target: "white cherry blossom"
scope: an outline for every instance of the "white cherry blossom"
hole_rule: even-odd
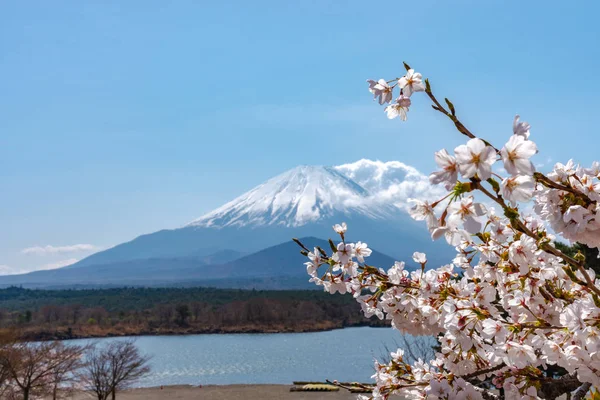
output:
[[[376,82],[371,80],[366,81],[369,83],[369,91],[374,94],[374,99],[378,99],[379,104],[381,105],[385,103],[389,103],[392,99],[393,93],[393,88],[389,86],[389,85],[384,79],[380,79]]]
[[[355,244],[354,249],[354,254],[355,254],[358,261],[362,263],[363,262],[365,257],[369,257],[372,253],[372,250],[368,248],[368,247],[367,243],[363,243],[359,241]]]
[[[443,183],[446,189],[449,190],[456,184],[458,175],[458,166],[455,157],[450,155],[445,149],[443,149],[435,153],[435,159],[436,163],[441,170],[432,173],[429,178],[430,182],[434,184],[438,184]]]
[[[422,75],[419,73],[415,73],[413,69],[409,69],[404,77],[400,78],[398,82],[399,87],[402,89],[404,96],[409,97],[415,92],[424,91],[425,89],[425,85],[422,80]]]
[[[513,175],[521,174],[532,175],[536,171],[533,163],[528,159],[537,153],[537,147],[534,142],[530,141],[519,135],[513,135],[500,151],[506,171]]]
[[[412,257],[415,262],[419,264],[425,264],[427,261],[426,254],[424,253],[419,252],[415,252]]]
[[[470,196],[450,204],[447,209],[448,213],[447,222],[448,226],[455,227],[459,227],[460,225],[464,225],[465,230],[470,233],[476,233],[481,230],[482,224],[478,218],[486,214],[486,209],[482,204],[474,202],[474,198]]]
[[[475,138],[468,141],[466,145],[460,145],[455,150],[456,158],[461,175],[465,178],[472,178],[477,174],[481,180],[488,180],[491,176],[491,168],[496,160],[496,155],[494,149],[490,146],[486,145],[481,139]]]
[[[395,102],[386,107],[384,110],[386,112],[389,119],[393,119],[399,117],[403,121],[407,121],[407,113],[411,104],[411,102],[409,98],[402,95],[397,98]]]
[[[354,244],[347,244],[342,242],[337,245],[337,251],[332,257],[333,260],[340,264],[344,265],[348,263],[355,254],[354,251]]]
[[[432,205],[427,201],[422,201],[415,199],[409,199],[409,202],[415,203],[414,204],[409,211],[409,215],[414,219],[418,221],[425,220],[429,229],[435,229],[438,225],[438,221],[434,210]]]
[[[342,224],[335,224],[333,227],[333,229],[336,233],[341,234],[345,234],[347,230],[347,224],[344,222],[340,223]]]
[[[389,321],[392,327],[404,333],[436,337],[440,347],[431,360],[410,361],[402,351],[394,351],[386,363],[375,362],[371,399],[385,400],[397,395],[409,399],[482,399],[489,382],[503,390],[503,399],[535,399],[547,397],[546,387],[560,388],[560,378],[548,374],[547,367],[554,364],[579,385],[600,386],[600,280],[581,254],[566,256],[554,242],[561,239],[600,249],[600,162],[584,168],[571,160],[565,164],[557,163],[549,174],[536,173],[530,159],[538,150],[530,138],[530,125],[517,117],[513,123],[513,134],[500,152],[483,140],[475,138],[455,149],[455,158],[443,149],[434,155],[440,170],[430,175],[431,183],[442,184],[450,192],[435,203],[411,199],[414,204],[409,213],[416,220],[425,222],[433,240],[444,237],[456,252],[446,265],[432,266],[423,253],[414,252],[413,261],[424,266],[411,271],[402,260],[390,266],[370,266],[364,262],[370,251],[364,242],[348,243],[344,237],[328,257],[302,247],[309,260],[304,264],[311,281],[331,293],[351,293],[365,316]],[[424,89],[422,77],[411,70],[398,82],[406,109],[410,105],[408,97]],[[443,110],[434,99],[434,105],[463,135],[473,136],[458,119],[451,102]],[[385,86],[369,80],[370,90],[385,103]],[[500,156],[509,176],[492,175],[492,166]],[[331,351],[352,351],[351,346],[333,347]],[[386,109],[395,117],[403,117],[400,110]],[[534,215],[525,213],[532,198]],[[497,211],[484,207],[482,202],[494,204]],[[469,182],[457,184],[458,173]],[[348,227],[340,225],[336,232],[343,234]]]
[[[526,122],[520,122],[520,116],[516,115],[514,119],[513,126],[513,131],[514,135],[522,136],[524,139],[528,139],[530,135],[530,124]]]
[[[535,181],[531,176],[525,175],[518,175],[503,179],[501,186],[502,196],[514,205],[520,202],[527,202],[532,199],[535,186]]]

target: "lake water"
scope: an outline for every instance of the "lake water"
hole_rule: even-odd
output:
[[[152,373],[135,385],[142,387],[179,384],[226,384],[261,383],[290,384],[294,381],[321,381],[330,380],[370,382],[370,376],[374,373],[373,358],[381,359],[386,352],[385,345],[394,350],[400,334],[390,328],[380,328],[358,327],[323,332],[283,334],[209,334],[178,336],[146,336],[137,338],[136,344],[142,353],[151,356]],[[88,340],[74,340],[70,343],[82,344]],[[98,340],[100,344],[106,341],[119,339],[108,338]]]

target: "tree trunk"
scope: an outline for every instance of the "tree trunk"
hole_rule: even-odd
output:
[[[29,400],[29,388],[24,388],[23,391],[23,400]]]
[[[111,395],[112,400],[115,400],[116,398],[116,389],[113,389]]]

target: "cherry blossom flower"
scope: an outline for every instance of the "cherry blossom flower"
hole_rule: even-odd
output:
[[[474,197],[470,196],[450,204],[447,209],[448,213],[447,222],[448,226],[454,227],[458,227],[462,224],[467,232],[472,233],[476,233],[480,231],[482,225],[481,221],[477,218],[486,214],[486,209],[482,204],[474,203]]]
[[[354,249],[354,253],[359,262],[364,262],[364,258],[370,256],[372,252],[372,250],[368,248],[368,245],[359,241],[355,244]]]
[[[409,98],[402,95],[396,99],[395,103],[391,104],[384,109],[389,119],[393,119],[399,117],[403,121],[407,121],[407,113],[411,104],[411,102]]]
[[[535,186],[535,181],[531,176],[525,175],[519,175],[506,178],[502,181],[501,188],[503,197],[515,205],[519,202],[526,202],[532,199]]]
[[[398,82],[399,87],[402,89],[404,96],[409,97],[415,92],[423,91],[425,90],[425,86],[422,80],[422,75],[419,73],[415,73],[413,69],[409,69],[404,77],[400,78]]]
[[[537,153],[537,148],[534,142],[530,141],[519,135],[513,135],[506,144],[500,151],[506,171],[513,175],[521,174],[532,175],[536,171],[533,163],[528,159]]]
[[[379,104],[381,105],[385,103],[389,103],[392,99],[393,93],[393,89],[389,85],[384,79],[380,79],[380,80],[376,82],[372,80],[366,80],[369,84],[369,91],[374,94],[374,99],[378,99]]]
[[[513,126],[513,131],[514,135],[517,135],[523,137],[524,139],[528,139],[530,135],[530,124],[526,122],[519,122],[520,116],[516,115],[514,119]]]
[[[409,199],[409,202],[416,203],[409,211],[409,215],[414,219],[418,221],[426,220],[427,225],[430,230],[438,226],[438,221],[433,208],[431,204],[427,201],[422,201],[415,199]]]
[[[347,244],[340,242],[337,246],[337,252],[331,258],[338,263],[343,265],[348,263],[355,254],[354,251],[354,244]]]
[[[455,157],[450,155],[445,149],[443,149],[435,153],[435,159],[436,163],[442,170],[434,172],[428,177],[432,184],[438,184],[443,183],[446,189],[449,190],[456,184],[458,175],[458,166]]]
[[[341,234],[345,234],[347,230],[347,224],[344,222],[340,223],[342,224],[335,224],[333,227],[333,229],[336,233]]]
[[[449,244],[453,246],[457,246],[464,242],[469,241],[469,233],[462,229],[456,227],[446,226],[435,228],[431,233],[432,240],[436,240],[443,236],[444,236]]]
[[[424,253],[419,252],[415,252],[412,257],[415,262],[419,264],[425,264],[427,261],[426,254]]]
[[[509,259],[513,262],[518,265],[529,266],[533,262],[537,248],[536,244],[534,239],[529,237],[524,237],[519,240],[514,241],[509,248]]]
[[[521,344],[516,342],[507,342],[506,345],[507,350],[506,355],[504,358],[504,362],[509,366],[513,366],[517,368],[525,368],[526,366],[535,362],[537,358],[534,349],[530,346],[525,344]]]
[[[313,251],[308,253],[308,257],[310,261],[310,262],[305,263],[305,264],[307,268],[307,273],[311,276],[316,276],[316,272],[321,264],[322,262],[322,258],[320,253],[318,249],[315,247]]]
[[[465,178],[472,178],[477,174],[481,180],[488,180],[491,176],[491,168],[496,160],[496,155],[494,149],[491,147],[486,145],[481,139],[475,138],[468,141],[466,145],[460,145],[455,150],[456,158],[461,175]]]

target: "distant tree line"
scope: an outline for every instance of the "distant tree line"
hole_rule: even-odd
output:
[[[247,332],[287,332],[321,330],[362,325],[385,325],[380,320],[364,318],[358,310],[358,304],[349,296],[334,296],[332,301],[325,301],[325,293],[314,291],[259,291],[195,288],[176,289],[170,288],[133,288],[86,290],[32,290],[13,287],[0,290],[0,328],[18,328],[23,338],[32,340],[41,339],[62,339],[80,337],[95,337],[118,335],[188,333]]]
[[[133,384],[150,371],[147,357],[140,354],[133,341],[129,340],[114,341],[102,346],[96,344],[87,346],[69,345],[59,341],[49,341],[36,343],[20,341],[15,333],[10,331],[3,331],[0,335],[0,398],[8,400],[25,400],[45,398],[55,400],[68,398],[76,391],[87,391],[99,400],[116,399],[117,393]]]

